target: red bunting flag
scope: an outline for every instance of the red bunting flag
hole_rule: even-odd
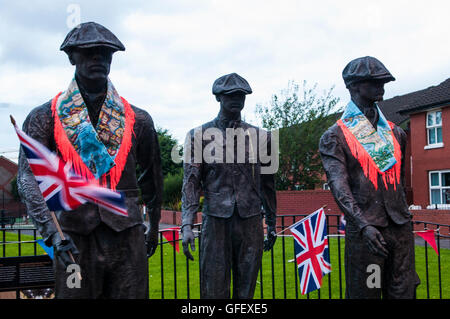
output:
[[[171,227],[173,228],[168,228],[160,230],[161,231],[164,238],[165,238],[173,247],[175,243],[175,248],[178,253],[179,253],[179,235],[180,227]]]
[[[421,231],[417,231],[416,234],[423,238],[427,243],[431,245],[438,255],[439,255],[434,234],[435,230],[431,229],[429,230]]]

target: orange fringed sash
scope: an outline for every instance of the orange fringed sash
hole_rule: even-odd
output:
[[[401,148],[393,132],[394,124],[388,121],[391,128],[391,133],[393,138],[394,150],[394,156],[396,160],[396,164],[388,170],[384,172],[380,171],[376,164],[368,153],[342,121],[338,119],[337,123],[344,135],[348,146],[353,156],[357,159],[361,166],[365,175],[372,183],[377,190],[378,188],[378,175],[381,175],[384,184],[387,190],[388,184],[392,184],[396,190],[396,185],[400,183],[401,171]]]
[[[109,176],[110,183],[109,187],[114,191],[119,182],[127,160],[128,154],[132,145],[132,136],[134,133],[135,114],[130,105],[122,96],[121,99],[124,105],[125,117],[125,126],[124,133],[120,147],[114,161],[115,166],[110,169],[109,172],[101,176],[99,181],[101,186],[108,187],[108,181],[107,177]],[[75,173],[91,180],[96,180],[94,176],[87,166],[86,166],[68,138],[63,128],[56,109],[57,101],[62,92],[61,92],[52,100],[51,107],[52,113],[54,120],[54,136],[57,148],[62,157],[65,162],[71,162],[73,166]]]

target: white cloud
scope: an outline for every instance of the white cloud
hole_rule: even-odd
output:
[[[398,80],[386,85],[386,98],[435,85],[449,77],[450,63],[450,42],[448,36],[450,21],[447,17],[450,7],[447,1],[379,1],[368,4],[362,1],[196,1],[192,0],[174,1],[91,1],[76,1],[81,5],[82,21],[98,21],[112,30],[126,46],[126,51],[115,54],[110,77],[120,93],[132,103],[149,111],[157,125],[168,129],[181,141],[188,130],[215,117],[219,108],[211,92],[212,83],[218,76],[236,71],[248,80],[254,92],[246,98],[245,119],[255,123],[254,105],[269,102],[271,95],[286,87],[289,80],[317,82],[319,92],[336,85],[335,93],[344,103],[349,97],[341,79],[341,71],[350,60],[360,56],[371,55],[380,59]],[[53,2],[42,0],[37,3],[0,1],[2,8],[0,15],[0,102],[21,106],[17,112],[27,113],[32,107],[48,100],[58,92],[65,89],[73,75],[73,67],[69,65],[66,55],[59,51],[59,46],[68,30],[66,24],[66,8],[70,1]]]

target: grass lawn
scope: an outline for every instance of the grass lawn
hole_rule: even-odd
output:
[[[7,256],[5,257],[20,256],[30,256],[35,255],[35,246],[36,248],[36,254],[39,255],[45,254],[45,251],[41,248],[39,244],[35,243],[23,243],[19,244],[14,244],[0,245],[0,257]],[[17,233],[5,232],[5,242],[15,242],[19,241]],[[20,241],[33,241],[33,236],[21,234]],[[4,242],[3,236],[3,232],[0,232],[0,243]]]
[[[308,298],[337,299],[345,297],[344,238],[329,237],[329,244],[332,272],[323,278],[322,288],[307,295],[303,295],[294,287],[299,286],[296,262],[288,262],[294,258],[294,246],[292,237],[279,237],[274,248],[273,252],[265,252],[263,256],[262,279],[259,274],[254,298],[275,299],[304,299]],[[200,297],[199,288],[198,243],[193,254],[195,261],[189,263],[188,269],[186,259],[182,253],[176,253],[174,262],[174,250],[172,246],[164,243],[162,253],[164,269],[161,277],[161,245],[149,261],[149,270],[150,298],[154,299],[165,298],[175,298],[174,264],[176,271],[176,298],[184,299],[188,297],[187,284],[187,269],[189,272],[189,297],[195,299]],[[428,258],[428,269],[429,297],[434,300],[439,298],[438,256],[429,246],[427,250]],[[442,298],[450,300],[450,249],[441,249],[440,263],[441,267],[441,282]],[[417,290],[417,298],[422,299],[427,298],[425,247],[416,246],[416,270],[421,280],[421,284]],[[342,252],[339,260],[339,247]],[[339,274],[339,261],[342,267]],[[286,253],[283,258],[283,249]],[[272,268],[274,272],[272,281]],[[163,277],[163,290],[161,283]]]
[[[295,288],[298,283],[297,269],[295,263],[289,261],[293,259],[294,253],[293,239],[289,237],[279,237],[274,248],[273,252],[265,252],[263,256],[262,277],[258,277],[254,298],[300,299],[309,298],[337,299],[345,296],[344,251],[344,238],[329,237],[329,243],[332,272],[324,277],[321,289],[304,296]],[[189,297],[195,299],[200,297],[199,288],[198,243],[193,254],[195,260],[188,263],[182,252],[174,254],[174,250],[172,246],[166,243],[159,246],[156,252],[149,260],[149,276],[150,298],[155,299],[165,298],[170,299],[175,298],[175,282],[176,284],[176,298],[184,299]],[[428,257],[428,269],[425,262],[425,247],[416,246],[416,269],[422,282],[417,291],[417,298],[422,299],[427,298],[427,268],[428,270],[428,292],[431,299],[439,299],[439,286],[438,257],[432,248],[428,247],[427,251]],[[441,249],[440,263],[441,269],[442,297],[450,300],[450,249]],[[34,255],[34,243],[26,243],[20,245],[21,256]],[[19,244],[7,244],[5,251],[6,257],[18,256]],[[18,241],[17,234],[6,233],[6,241]],[[21,241],[33,240],[32,236],[22,235]],[[44,254],[43,249],[36,245],[36,254]],[[339,246],[341,251],[340,261],[341,265],[341,270],[339,275]],[[3,256],[4,245],[0,245],[0,256]],[[161,277],[161,258],[164,265]],[[4,240],[0,232],[0,243]],[[187,287],[189,281],[189,294]],[[163,286],[160,284],[163,279]],[[180,241],[180,251],[182,249]]]

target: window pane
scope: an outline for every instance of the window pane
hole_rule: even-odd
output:
[[[438,189],[434,190],[431,190],[431,204],[441,204],[440,195],[440,190]]]
[[[437,143],[442,143],[442,127],[438,127],[436,130],[436,135],[437,135],[436,137]]]
[[[442,196],[443,202],[441,203],[446,204],[450,204],[450,189],[442,189]]]
[[[450,186],[450,173],[443,173],[441,174],[442,178],[442,186]]]
[[[434,125],[434,117],[435,113],[434,112],[432,113],[428,113],[427,116],[427,125],[430,126]]]
[[[441,124],[441,111],[437,111],[436,113],[435,120],[435,124],[437,125]]]
[[[430,176],[431,182],[431,186],[439,186],[439,173],[431,173]]]
[[[431,128],[433,129],[428,129],[428,140],[429,138],[428,144],[434,144],[436,143],[435,128]]]

